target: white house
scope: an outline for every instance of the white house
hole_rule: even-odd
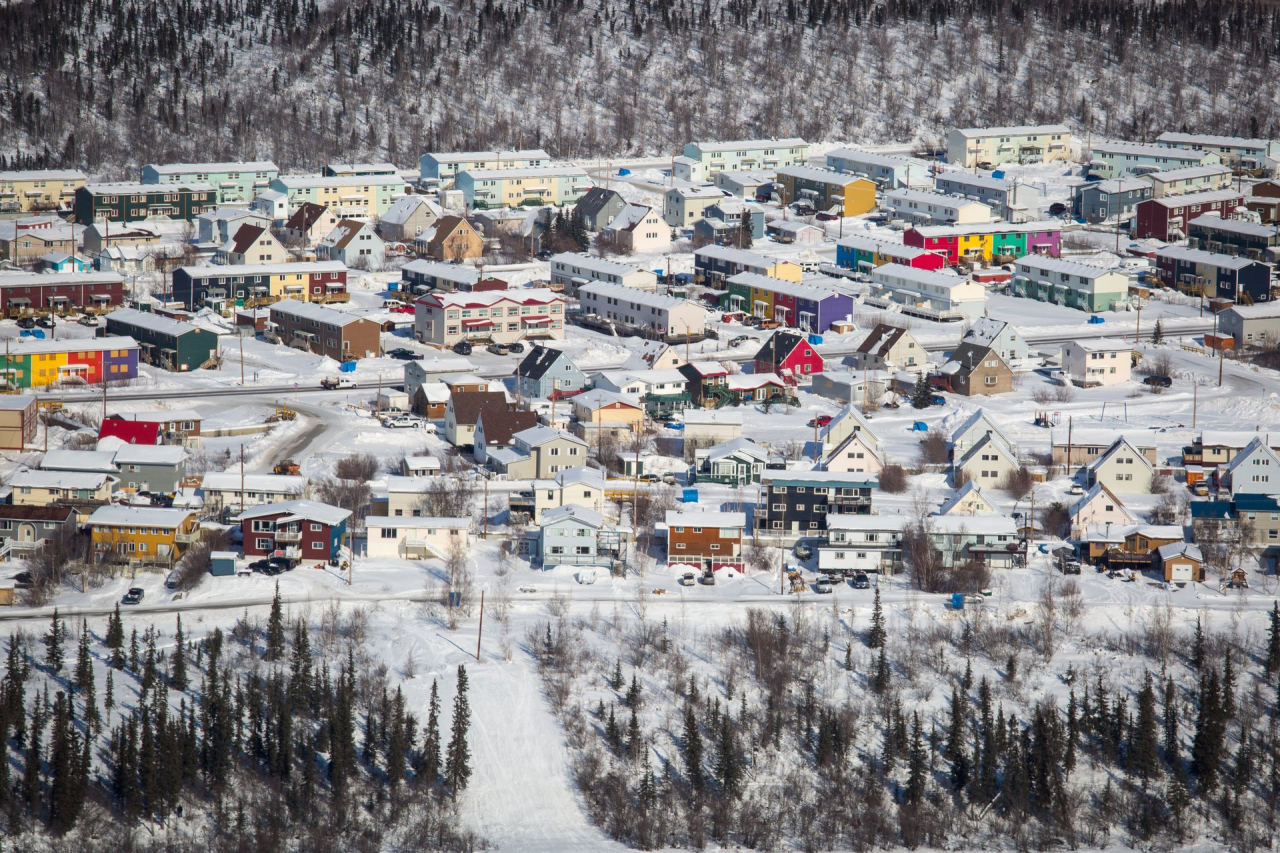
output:
[[[617,251],[629,253],[640,252],[665,252],[670,246],[670,229],[657,210],[646,205],[629,204],[604,228],[601,237]]]
[[[762,169],[775,170],[788,166],[806,164],[809,146],[802,138],[779,138],[742,140],[689,142],[685,145],[682,153],[684,157],[702,164],[708,175],[727,170],[753,170]]]
[[[419,560],[434,558],[449,559],[451,553],[467,553],[470,546],[471,518],[403,517],[367,516],[366,556],[370,558],[393,558]]]
[[[822,464],[822,470],[847,473],[852,472],[879,474],[884,466],[884,459],[879,450],[879,443],[874,434],[869,431],[858,430],[849,434],[845,440],[827,452]]]
[[[1280,493],[1280,457],[1260,438],[1255,438],[1224,467],[1219,469],[1220,486],[1224,480],[1229,485],[1232,496],[1244,494],[1255,494],[1272,495]]]
[[[912,223],[926,225],[974,224],[990,223],[994,218],[992,209],[985,204],[962,197],[911,189],[891,190],[884,194],[881,206],[892,212],[894,216]]]
[[[338,261],[353,269],[370,271],[381,269],[385,259],[385,245],[371,222],[344,218],[316,245],[317,260]]]
[[[974,480],[969,480],[953,492],[940,506],[935,515],[942,516],[956,515],[961,516],[988,515],[996,514],[998,511],[982,492],[981,488]]]
[[[983,317],[976,320],[962,338],[962,343],[973,343],[994,350],[1009,364],[1028,358],[1030,354],[1027,342],[1012,324],[995,319]]]
[[[1137,449],[1123,436],[1115,440],[1109,448],[1086,468],[1089,485],[1102,484],[1114,494],[1136,494],[1149,493],[1154,479],[1154,468],[1142,452]]]
[[[238,512],[242,509],[273,503],[280,503],[306,496],[307,479],[302,476],[267,474],[241,474],[237,471],[206,473],[201,480],[200,493],[203,497],[205,508],[220,511],[226,509]]]
[[[954,459],[964,454],[985,436],[992,435],[1009,447],[1013,447],[1014,443],[1007,434],[1003,431],[992,417],[985,413],[983,409],[976,409],[951,432],[950,442]]]
[[[627,324],[638,329],[647,329],[664,336],[669,335],[700,334],[704,331],[707,320],[707,311],[701,304],[685,299],[637,289],[620,284],[594,281],[578,287],[578,295],[583,311],[595,314],[602,318]]]
[[[565,253],[556,254],[550,260],[551,283],[561,285],[569,296],[577,295],[578,288],[590,281],[599,281],[631,288],[651,291],[657,289],[657,276],[653,271],[640,268],[633,264],[617,262],[583,253]]]
[[[889,301],[904,306],[905,313],[941,320],[978,319],[987,310],[988,294],[981,284],[954,274],[923,270],[895,263],[888,263],[875,268],[871,272],[873,296],[867,298],[868,304],[876,304],[876,296],[884,304],[877,307],[888,307]]]
[[[1016,451],[993,433],[982,437],[958,457],[954,467],[953,480],[960,479],[959,473],[963,473],[964,477],[982,487],[1001,488],[1009,474],[1020,466]]]
[[[1065,378],[1074,384],[1082,387],[1109,386],[1129,381],[1131,377],[1133,346],[1122,340],[1085,338],[1066,343],[1062,349],[1062,369]]]

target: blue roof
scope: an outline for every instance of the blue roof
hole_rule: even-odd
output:
[[[1189,504],[1192,519],[1211,519],[1226,520],[1232,518],[1232,505],[1230,501],[1223,501],[1212,500],[1208,501],[1194,501]]]
[[[1276,496],[1259,494],[1242,494],[1235,497],[1234,503],[1236,511],[1280,511],[1280,502]]]

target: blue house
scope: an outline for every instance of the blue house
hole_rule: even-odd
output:
[[[761,206],[736,198],[726,198],[703,209],[703,216],[710,219],[719,219],[735,228],[740,226],[744,212],[748,214],[751,224],[753,240],[762,240],[766,237],[764,210]]]
[[[537,551],[544,568],[558,565],[607,566],[621,554],[622,538],[618,531],[609,524],[599,512],[574,504],[568,504],[544,511],[539,531]]]
[[[583,391],[587,384],[587,377],[563,351],[537,345],[523,359],[517,369],[517,386],[521,395],[528,399],[549,399],[553,393],[562,396]]]
[[[59,251],[51,251],[40,257],[41,270],[59,273],[75,273],[92,271],[93,267],[92,261],[78,256]]]

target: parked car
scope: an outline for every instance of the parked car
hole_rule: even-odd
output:
[[[808,422],[807,426],[811,428],[818,427],[824,427],[828,425],[832,422],[833,418],[831,415],[821,415],[812,419]]]
[[[1154,388],[1167,388],[1171,387],[1172,383],[1171,377],[1164,375],[1151,375],[1143,378],[1143,383],[1148,386]]]
[[[179,585],[180,579],[179,571],[176,569],[168,573],[164,582],[166,589],[173,590],[177,590]]]
[[[639,481],[650,483],[657,483],[661,481],[660,475],[652,473],[643,474],[638,477]]]
[[[415,352],[406,348],[401,347],[390,350],[386,352],[386,356],[398,360],[423,360],[423,355]]]
[[[840,218],[838,214],[822,211],[815,214],[815,219],[819,221],[835,221]]]
[[[820,579],[813,584],[813,591],[818,594],[828,594],[832,593],[832,584],[827,579]]]
[[[125,605],[135,605],[140,603],[143,599],[145,594],[143,589],[134,587],[129,589],[120,602]]]
[[[12,578],[15,584],[15,588],[20,589],[28,589],[32,587],[34,583],[34,578],[31,572],[27,571],[16,573]]]
[[[17,325],[19,329],[29,330],[35,328],[36,324],[34,319],[30,317],[22,317],[17,320]]]
[[[1048,210],[1049,215],[1054,216],[1062,216],[1067,212],[1068,208],[1064,203],[1056,202],[1051,204]]]
[[[812,548],[808,545],[801,543],[797,543],[793,550],[796,557],[801,560],[806,560],[811,558],[813,554]]]
[[[472,354],[473,348],[469,342],[465,341],[459,341],[454,345],[453,350],[455,353],[466,356]]]
[[[729,341],[729,347],[734,348],[743,344],[750,343],[752,340],[751,336],[745,335],[740,335],[733,338]]]
[[[36,322],[38,326],[45,328],[53,328],[56,324],[55,318],[50,315],[38,317]]]
[[[78,321],[81,325],[88,327],[97,327],[100,323],[99,318],[93,314],[83,314]]]
[[[260,572],[267,572],[271,567],[270,561],[266,559],[261,559],[249,563],[248,567],[251,571]]]
[[[323,388],[328,390],[345,389],[351,389],[356,387],[356,383],[352,378],[345,376],[337,377],[326,377],[321,380],[320,385]]]
[[[682,586],[694,586],[696,582],[696,576],[694,572],[685,572],[680,578],[678,583]]]
[[[386,428],[417,428],[421,427],[423,423],[422,419],[407,415],[401,415],[384,419],[383,424]]]
[[[859,571],[853,576],[852,585],[855,589],[867,589],[870,587],[870,583],[868,575],[865,572]]]
[[[716,585],[716,580],[715,575],[713,570],[705,570],[701,578],[701,583],[705,585]]]
[[[490,353],[502,356],[510,355],[510,348],[504,344],[495,342],[488,345],[485,349]]]
[[[507,345],[510,353],[524,353],[526,349],[525,345],[521,342],[517,341]]]

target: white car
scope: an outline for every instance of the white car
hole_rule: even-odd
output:
[[[390,428],[421,428],[425,422],[422,419],[404,415],[384,419],[383,426]]]

